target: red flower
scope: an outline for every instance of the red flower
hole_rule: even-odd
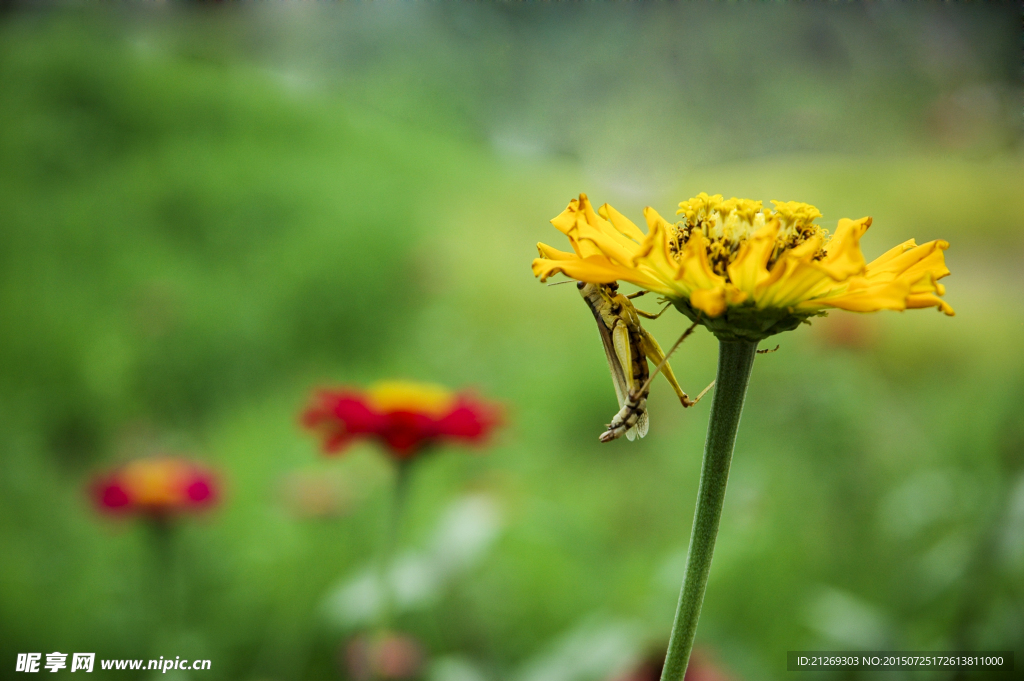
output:
[[[113,513],[126,513],[130,512],[160,516],[184,511],[204,509],[216,502],[218,489],[214,475],[196,463],[184,459],[169,457],[155,457],[135,460],[101,476],[93,482],[92,489],[95,500],[101,510]]]
[[[321,434],[325,452],[337,452],[355,440],[361,438],[377,439],[396,458],[409,459],[432,445],[453,441],[482,443],[500,422],[499,410],[496,405],[481,401],[465,393],[454,394],[439,386],[399,382],[384,382],[365,390],[350,388],[320,391],[302,417],[303,425]]]

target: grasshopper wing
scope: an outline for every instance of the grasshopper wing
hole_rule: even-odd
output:
[[[596,318],[618,403],[620,410],[626,402],[632,387],[631,351],[629,341],[628,330],[621,322],[617,322],[613,330],[609,331],[599,314],[595,313]],[[626,431],[626,438],[631,441],[637,439],[638,427],[642,427],[642,433],[646,435],[647,427],[647,416],[644,412],[641,421]]]
[[[631,393],[639,388],[635,383],[633,372],[633,354],[634,350],[631,344],[628,327],[619,319],[610,334],[612,339],[615,354],[624,378],[624,388],[619,400],[619,407],[622,408],[627,398]],[[627,430],[625,434],[629,441],[633,441],[638,437],[644,437],[648,429],[648,413],[643,412],[635,425]]]
[[[640,414],[637,422],[634,427],[627,432],[627,437],[631,440],[635,438],[629,436],[635,431],[635,435],[641,438],[645,437],[649,428],[649,418],[648,413],[645,411]]]
[[[600,318],[597,322],[613,383],[620,410],[625,402],[629,393],[629,385],[626,377],[626,373],[621,362],[616,342],[613,338],[613,333],[608,330]]]

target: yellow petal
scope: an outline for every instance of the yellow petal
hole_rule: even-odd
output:
[[[758,288],[755,295],[757,306],[763,308],[769,307],[784,308],[793,306],[806,298],[827,276],[812,258],[821,248],[821,237],[816,235],[791,250],[783,253],[773,267],[769,276]]]
[[[905,274],[908,278],[915,279],[928,274],[936,280],[947,276],[951,273],[945,264],[943,251],[949,248],[948,242],[941,240],[936,240],[922,245],[915,248],[909,253],[917,256],[916,262],[906,269]]]
[[[753,294],[758,283],[768,277],[767,264],[772,252],[779,227],[778,221],[772,220],[758,231],[742,245],[735,259],[728,267],[728,272],[731,280],[737,288],[748,293]]]
[[[592,207],[588,199],[584,206],[584,213],[588,223],[613,241],[617,246],[630,251],[632,258],[632,253],[637,247],[637,241],[625,234],[606,218],[602,212],[595,212]],[[611,208],[608,204],[604,204],[603,209],[604,207]]]
[[[877,258],[868,265],[868,267],[878,269],[898,256],[905,252],[917,247],[915,239],[910,239],[892,248],[881,256]]]
[[[774,294],[774,288],[780,280],[789,275],[795,264],[796,260],[794,256],[793,250],[784,252],[773,265],[768,276],[759,280],[754,296],[757,301],[759,306],[764,307],[761,302]]]
[[[955,315],[953,308],[940,298],[932,293],[912,293],[910,285],[905,281],[897,279],[887,283],[856,290],[840,295],[805,302],[798,305],[798,309],[809,310],[831,307],[858,312],[871,312],[883,310],[893,310],[918,309],[928,307],[935,307],[949,316]]]
[[[626,266],[632,265],[638,245],[627,239],[629,246],[625,245],[600,227],[602,225],[588,225],[586,229],[581,229],[579,239],[581,243],[581,249],[588,250],[585,244],[590,243],[598,252],[618,264]],[[626,240],[621,234],[614,234],[620,239]]]
[[[906,305],[907,309],[917,309],[936,306],[940,311],[948,316],[955,316],[955,311],[950,305],[940,298],[932,294],[912,294],[907,297]]]
[[[572,199],[565,210],[557,216],[550,220],[551,224],[564,234],[568,235],[573,227],[575,226],[576,216],[579,207],[579,203],[578,199]]]
[[[746,301],[750,297],[748,293],[727,284],[726,287],[726,298],[727,304],[731,306],[740,304]]]
[[[855,221],[843,218],[839,220],[836,233],[825,247],[826,256],[817,266],[835,281],[842,281],[854,275],[864,272],[866,265],[859,243],[860,239],[873,222],[869,216]]]
[[[578,256],[574,253],[570,253],[561,251],[538,241],[537,247],[540,257],[544,259],[557,260],[567,260],[578,259]]]
[[[575,242],[574,235],[576,223],[576,215],[578,211],[579,201],[576,199],[572,199],[565,210],[557,216],[550,220],[551,224],[568,237],[573,248],[577,255],[581,255]]]
[[[562,273],[571,278],[592,283],[610,283],[619,279],[625,272],[602,256],[589,256],[589,257],[566,260],[534,259],[532,263],[533,274],[543,282],[555,274]]]
[[[800,309],[819,309],[823,307],[833,307],[864,312],[885,309],[898,310],[935,307],[947,315],[954,315],[953,309],[937,296],[944,293],[944,287],[936,281],[950,273],[945,265],[943,252],[948,246],[948,242],[937,240],[919,246],[907,241],[868,265],[863,276],[853,278],[846,284],[800,305]]]
[[[945,266],[942,251],[948,248],[949,244],[941,239],[917,246],[911,240],[885,254],[867,265],[864,275],[869,279],[879,274],[887,272],[901,274],[907,272],[923,275],[927,271],[935,270],[937,279],[949,274],[949,270]],[[898,253],[893,253],[898,249],[903,249]]]
[[[648,208],[644,212],[650,230],[637,250],[632,263],[635,268],[653,278],[660,280],[668,291],[667,295],[686,297],[691,289],[681,276],[679,263],[673,256],[671,250],[675,245],[672,227],[652,209]]]
[[[679,279],[690,290],[701,288],[712,289],[724,286],[726,282],[725,278],[715,273],[710,264],[707,255],[707,248],[708,242],[703,233],[695,231],[685,245],[679,261]]]
[[[600,215],[606,219],[622,234],[638,243],[642,243],[646,238],[642,231],[631,221],[606,202],[599,210]]]
[[[578,208],[571,236],[575,238],[582,256],[602,254],[618,264],[627,266],[631,265],[638,245],[635,241],[625,236],[608,221],[595,212],[586,195],[581,193],[578,203]]]
[[[591,235],[594,229],[587,221],[587,210],[589,203],[586,195],[581,193],[579,199],[573,199],[562,213],[550,222],[567,236],[576,254],[581,257],[585,257],[602,254],[600,248],[595,245],[592,240],[584,240],[587,236]]]
[[[584,258],[576,258],[564,260],[534,259],[532,265],[533,274],[543,281],[561,272],[570,278],[591,283],[610,283],[622,280],[663,295],[672,295],[673,291],[662,282],[647,276],[633,268],[627,268],[612,262],[604,256],[597,255]]]
[[[808,310],[830,307],[859,312],[871,312],[885,309],[892,310],[906,310],[906,302],[910,292],[910,285],[897,279],[890,282],[876,285],[869,288],[861,288],[841,294],[803,302],[797,305],[797,309]]]
[[[712,289],[698,289],[691,292],[689,300],[692,306],[702,311],[710,317],[716,317],[722,314],[727,307],[725,289],[724,287],[719,287]]]

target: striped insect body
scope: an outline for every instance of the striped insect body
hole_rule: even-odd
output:
[[[640,317],[656,318],[657,316],[637,310],[628,297],[618,292],[616,284],[598,284],[578,282],[578,288],[596,320],[620,408],[599,438],[603,442],[608,442],[625,435],[629,441],[645,436],[649,428],[649,418],[646,407],[650,381],[653,377],[647,361],[656,363],[655,374],[660,370],[672,386],[684,407],[692,406],[698,400],[691,400],[679,385],[658,342],[641,326]],[[692,326],[679,342],[692,331]]]

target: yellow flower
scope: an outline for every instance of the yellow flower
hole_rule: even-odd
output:
[[[955,311],[940,298],[945,288],[937,281],[949,274],[942,254],[949,244],[939,239],[919,246],[911,239],[866,264],[858,242],[871,223],[869,216],[858,220],[840,219],[834,236],[813,222],[822,215],[815,207],[804,203],[771,201],[775,209],[764,209],[760,201],[703,194],[679,204],[680,223],[669,223],[650,207],[643,210],[648,229],[645,235],[636,225],[606,203],[596,214],[584,193],[550,222],[568,237],[574,252],[563,252],[539,242],[540,258],[533,260],[533,273],[543,281],[559,272],[578,280],[593,283],[629,282],[666,297],[684,314],[703,323],[723,340],[758,340],[791,328],[831,307],[859,312],[935,307],[949,316]]]

